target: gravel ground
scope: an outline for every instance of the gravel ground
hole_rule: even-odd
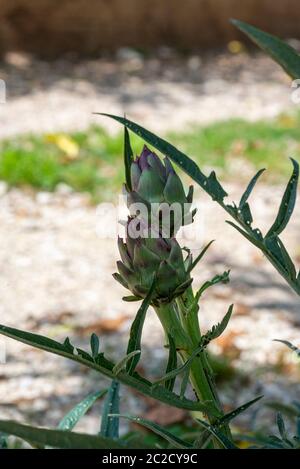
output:
[[[121,50],[114,60],[107,58],[83,62],[61,59],[48,63],[17,54],[9,54],[0,66],[0,77],[7,82],[7,103],[0,106],[0,138],[26,132],[46,132],[79,129],[97,122],[111,130],[118,128],[108,121],[93,117],[91,111],[104,111],[127,115],[158,131],[184,127],[191,121],[203,123],[235,116],[251,119],[275,116],[282,111],[295,109],[290,100],[290,82],[278,67],[261,55],[219,53],[202,57],[195,55],[184,60],[167,49],[161,49],[156,56],[145,58],[130,50]],[[116,240],[99,238],[99,212],[84,195],[73,193],[63,185],[54,194],[15,190],[7,192],[5,184],[0,184],[0,263],[1,323],[49,335],[59,340],[69,335],[77,346],[88,347],[90,333],[96,331],[102,338],[101,345],[112,358],[122,358],[126,348],[126,340],[136,305],[121,302],[125,291],[111,278],[117,257]],[[231,284],[215,287],[206,294],[200,309],[201,323],[204,329],[219,321],[230,303],[235,302],[234,316],[224,336],[212,345],[212,351],[220,356],[229,356],[238,371],[230,385],[223,384],[222,398],[228,409],[262,393],[268,398],[288,402],[298,397],[300,388],[298,366],[289,351],[271,339],[280,338],[299,343],[299,299],[291,292],[258,251],[224,223],[224,213],[202,194],[197,194],[200,206],[198,238],[189,242],[197,252],[206,241],[216,239],[205,259],[195,272],[195,286],[226,269],[231,269]],[[90,391],[107,386],[106,380],[58,357],[45,354],[7,339],[1,339],[6,351],[6,363],[0,366],[0,418],[13,418],[46,425],[56,425],[64,413]],[[154,314],[151,310],[146,321],[142,367],[150,376],[158,377],[163,369],[165,359],[162,332]],[[162,423],[172,423],[183,418],[182,412],[167,412],[160,406],[123,388],[122,408],[125,412],[141,413]],[[254,211],[258,226],[265,229],[272,224],[283,188],[261,184],[253,196]],[[287,245],[298,263],[300,259],[299,232],[300,216],[297,210],[286,236]],[[99,406],[94,409],[79,425],[78,429],[95,432],[99,425]],[[251,425],[257,415],[253,410],[240,420],[240,425]],[[227,190],[237,200],[241,189],[231,184]],[[273,417],[260,406],[260,412],[268,423]]]
[[[94,331],[101,336],[101,345],[111,357],[120,359],[125,352],[129,328],[137,305],[121,302],[125,290],[111,278],[117,257],[116,240],[99,238],[99,207],[92,207],[83,195],[67,192],[63,186],[55,193],[26,193],[16,189],[6,192],[3,186],[0,201],[0,213],[2,228],[0,233],[1,295],[0,315],[2,323],[49,335],[60,340],[69,335],[76,345],[88,348],[89,335]],[[224,223],[224,214],[204,195],[198,194],[200,236],[188,242],[196,252],[210,239],[216,239],[205,259],[195,271],[195,287],[216,274],[231,268],[231,282],[226,285],[216,286],[206,294],[201,305],[200,318],[204,329],[219,321],[230,303],[235,302],[235,312],[227,332],[211,348],[216,354],[229,356],[239,372],[231,384],[222,388],[223,399],[228,408],[263,392],[267,397],[285,400],[296,399],[299,390],[297,366],[291,354],[281,345],[272,343],[272,339],[279,338],[299,343],[300,301],[287,287],[259,252]],[[7,352],[7,363],[0,366],[0,417],[23,419],[54,426],[66,410],[91,390],[105,386],[106,380],[58,357],[54,357],[7,339],[2,340]],[[143,338],[145,348],[142,361],[143,370],[155,378],[162,372],[165,358],[162,333],[154,313],[149,311]],[[283,188],[260,185],[252,199],[257,225],[265,229],[270,225]],[[156,419],[162,418],[160,412],[155,412],[147,399],[138,398],[124,387],[122,403],[123,410],[146,413],[153,412]],[[294,217],[286,238],[287,245],[295,257],[299,259],[299,231],[300,219],[298,211]],[[79,424],[81,429],[95,431],[98,424],[98,408]],[[231,184],[228,189],[233,198],[237,200],[240,190]],[[275,372],[273,365],[281,366],[281,373]],[[255,415],[248,412],[245,422],[249,425],[249,417]],[[191,233],[186,231],[184,245]],[[183,418],[180,413],[173,418]],[[164,416],[164,422],[171,418]]]
[[[162,48],[155,55],[146,58],[131,49],[121,49],[114,59],[104,58],[81,62],[68,59],[58,59],[50,63],[36,60],[29,56],[13,53],[7,54],[5,61],[0,64],[0,76],[7,84],[7,103],[0,106],[0,137],[6,137],[17,133],[62,131],[86,128],[90,123],[100,123],[111,131],[117,128],[109,120],[93,116],[92,112],[109,112],[121,115],[125,113],[131,118],[139,121],[153,129],[160,131],[181,128],[191,122],[206,123],[221,119],[236,117],[254,120],[264,117],[272,117],[285,110],[293,109],[296,105],[291,102],[290,81],[277,65],[261,54],[250,55],[246,53],[234,55],[225,52],[203,55],[196,54],[185,58],[178,56],[171,50]]]

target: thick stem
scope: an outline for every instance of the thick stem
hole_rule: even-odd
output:
[[[174,304],[166,304],[155,308],[157,314],[165,331],[166,335],[170,334],[172,336],[179,354],[184,362],[189,359],[194,350],[198,347],[201,336],[197,316],[187,322],[184,317],[180,319]],[[213,381],[212,373],[208,363],[205,353],[201,353],[192,360],[190,371],[190,381],[196,394],[197,398],[203,402],[206,402],[213,406],[215,415],[219,418],[224,415],[222,409]],[[206,416],[211,424],[215,424],[216,418],[210,415]],[[227,437],[231,437],[230,430],[226,426],[225,432]],[[213,443],[219,448],[218,442]]]

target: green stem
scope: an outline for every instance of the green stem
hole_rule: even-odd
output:
[[[201,339],[199,324],[197,315],[190,316],[187,320],[182,314],[179,315],[174,304],[171,303],[155,307],[156,312],[160,320],[167,336],[169,333],[173,338],[180,357],[185,362],[199,345],[200,337]],[[196,394],[197,398],[203,402],[208,402],[214,407],[215,413],[219,418],[224,415],[215,387],[213,380],[213,376],[205,353],[200,353],[192,362],[190,370],[190,381]],[[228,425],[224,430],[227,437],[232,438]],[[211,424],[215,423],[217,417],[208,416],[208,419]],[[215,446],[219,447],[218,443],[214,441]]]

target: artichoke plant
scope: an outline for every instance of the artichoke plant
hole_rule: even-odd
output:
[[[181,226],[192,223],[195,212],[195,210],[191,211],[191,206],[193,198],[193,186],[190,187],[186,196],[181,180],[176,173],[169,159],[166,156],[163,161],[145,145],[141,154],[131,163],[130,174],[131,186],[130,190],[125,184],[125,194],[127,197],[127,204],[132,215],[136,215],[135,204],[143,204],[146,210],[146,215],[147,219],[155,229],[159,229],[163,235],[170,237],[174,235]],[[172,213],[161,212],[162,207],[172,209]],[[141,214],[137,215],[141,218]]]
[[[190,285],[192,281],[187,271],[187,263],[183,258],[182,250],[175,238],[168,239],[160,237],[146,237],[140,236],[135,238],[130,235],[130,225],[134,223],[137,219],[129,218],[126,228],[126,243],[119,237],[118,242],[119,251],[122,261],[117,261],[118,273],[113,274],[114,278],[126,288],[130,290],[137,299],[145,298],[151,287],[154,277],[156,278],[155,287],[152,298],[152,304],[169,303],[176,297],[184,292],[186,288]]]

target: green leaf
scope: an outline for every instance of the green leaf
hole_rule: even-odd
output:
[[[119,419],[116,415],[114,418],[111,414],[119,414],[119,383],[117,380],[113,380],[107,394],[105,401],[101,419],[101,426],[100,435],[109,438],[118,439],[119,435]]]
[[[168,362],[167,365],[166,370],[166,374],[168,374],[169,373],[177,368],[177,354],[175,342],[172,336],[173,335],[168,334],[169,352]],[[168,390],[172,391],[174,387],[176,377],[174,377],[164,382],[165,386]]]
[[[128,130],[125,126],[124,128],[124,160],[125,172],[126,184],[127,188],[131,191],[132,190],[131,181],[130,171],[132,162],[133,162],[133,153],[130,142],[130,138]]]
[[[0,432],[2,432],[19,437],[36,445],[49,446],[54,448],[73,449],[123,449],[127,446],[121,441],[116,441],[112,439],[91,435],[61,430],[53,430],[26,425],[13,421],[0,420]]]
[[[171,144],[165,140],[157,136],[151,132],[136,123],[125,118],[105,113],[94,113],[96,114],[106,116],[112,118],[120,123],[125,126],[159,151],[166,155],[186,172],[197,182],[202,186],[207,183],[207,178],[201,171],[198,167],[196,163],[175,147]]]
[[[87,354],[83,356],[79,354],[75,355],[67,348],[62,344],[46,337],[2,325],[0,325],[0,334],[14,339],[39,349],[47,351],[54,354],[62,356],[95,370],[108,377],[114,380],[114,375],[112,371],[114,364],[106,359],[102,354],[99,354],[96,360],[95,360]],[[124,372],[120,372],[117,379],[124,384],[130,386],[145,395],[160,401],[168,405],[189,410],[201,411],[210,415],[219,416],[211,405],[193,401],[188,399],[179,399],[181,397],[161,386],[153,387],[152,383],[136,373],[132,376]]]
[[[239,449],[236,445],[229,440],[222,432],[213,426],[202,420],[198,419],[196,419],[198,423],[211,433],[216,439],[220,442],[224,449]]]
[[[92,357],[95,359],[98,355],[99,351],[99,340],[98,336],[94,333],[91,335],[90,344],[92,353]]]
[[[277,339],[273,339],[273,341],[279,342],[285,345],[291,350],[295,352],[299,357],[300,355],[300,349],[292,344],[291,342],[284,340]]]
[[[250,181],[247,187],[240,200],[239,207],[240,208],[244,206],[253,190],[257,181],[261,175],[265,170],[266,169],[260,169]]]
[[[225,197],[229,194],[225,191],[217,179],[215,171],[212,171],[204,185],[207,187],[207,190],[212,197],[213,200],[219,201],[223,201],[224,197]]]
[[[262,249],[260,240],[259,240],[255,237],[254,232],[255,231],[251,230],[251,233],[245,231],[237,225],[229,220],[226,220],[226,223],[233,227],[249,241],[253,244],[260,249]]]
[[[241,413],[244,412],[251,406],[263,397],[264,396],[258,396],[258,397],[240,406],[217,420],[213,427],[216,430],[222,429],[223,426],[228,424]],[[202,434],[200,439],[199,440],[200,445],[206,446],[210,440],[212,435],[212,433],[207,430],[207,431]]]
[[[288,438],[286,430],[284,421],[282,416],[280,412],[278,412],[276,418],[276,420],[278,428],[280,435],[283,440],[287,440]]]
[[[81,419],[97,400],[104,396],[107,390],[104,390],[96,392],[90,394],[79,403],[69,412],[65,416],[60,422],[57,429],[64,430],[72,430],[78,422]]]
[[[214,276],[210,281],[206,281],[199,289],[196,294],[193,302],[190,308],[192,310],[197,306],[201,296],[208,288],[215,285],[219,283],[227,283],[229,282],[229,278],[230,270],[229,270],[222,273],[224,274],[219,275],[219,274]]]
[[[127,355],[128,355],[137,350],[141,351],[141,342],[142,332],[147,311],[151,302],[152,297],[156,286],[156,280],[154,279],[152,283],[151,287],[146,297],[143,301],[139,309],[133,322],[131,327],[127,350]],[[126,370],[129,374],[133,373],[138,363],[140,356],[136,354],[132,359],[127,362]]]
[[[251,406],[262,398],[264,396],[259,396],[242,405],[230,412],[225,415],[218,420],[215,426],[219,428],[225,424],[227,424],[235,418],[240,414],[245,411]]]
[[[292,78],[296,79],[300,77],[300,57],[296,50],[280,39],[253,26],[238,20],[231,20],[233,24],[239,28],[243,32],[276,61]]]
[[[214,241],[215,240],[211,240],[202,250],[196,258],[192,263],[189,269],[188,268],[188,273],[189,273],[193,270],[203,257],[206,252],[211,245]]]
[[[281,202],[277,216],[273,224],[265,237],[269,237],[275,235],[279,235],[284,229],[287,225],[293,212],[295,205],[297,194],[297,187],[299,175],[299,166],[297,162],[293,159],[291,159],[293,166],[293,172],[287,186]]]
[[[178,449],[187,448],[192,448],[192,445],[174,435],[170,432],[164,428],[154,422],[139,417],[135,417],[130,415],[124,414],[119,414],[118,417],[126,419],[139,424],[152,431],[167,441],[175,448],[180,448]]]
[[[117,376],[120,372],[124,370],[129,361],[133,359],[133,357],[140,356],[141,352],[141,350],[134,350],[123,358],[114,366],[113,371],[114,375]]]
[[[181,365],[179,367],[172,370],[167,373],[162,377],[158,379],[153,383],[153,387],[155,387],[160,383],[169,381],[169,380],[174,378],[178,375],[184,372],[189,371],[189,369],[195,357],[204,350],[205,346],[201,342],[200,346],[195,349],[191,354],[189,358]]]
[[[187,367],[184,371],[181,384],[180,391],[180,397],[183,398],[184,396],[188,385],[190,372],[189,367]]]
[[[249,241],[261,250],[266,255],[268,259],[281,275],[298,295],[300,295],[300,282],[292,280],[286,276],[286,272],[279,263],[268,255],[265,250],[262,241],[263,240],[262,235],[259,229],[253,229],[247,224],[243,223],[238,216],[238,211],[237,207],[223,203],[222,196],[216,196],[216,194],[211,192],[208,182],[208,178],[203,174],[195,162],[175,147],[165,140],[157,136],[146,129],[131,121],[125,118],[103,113],[94,113],[109,117],[119,122],[131,130],[158,150],[165,154],[173,161],[177,164],[209,194],[212,198],[218,202],[220,206],[247,230],[245,231],[238,226],[231,222],[227,222],[230,224],[236,229]],[[224,189],[221,190],[225,193]]]
[[[248,203],[246,202],[242,207],[238,209],[238,218],[242,220],[242,222],[249,226],[251,226],[253,219],[250,207]]]
[[[1,432],[0,435],[0,449],[7,449],[8,447],[8,435],[5,435],[7,434]]]
[[[231,317],[233,309],[233,304],[232,304],[223,318],[221,322],[216,325],[213,326],[206,334],[202,336],[201,341],[203,345],[207,346],[209,342],[217,338],[223,333],[227,326]]]
[[[268,252],[282,267],[286,271],[290,278],[296,281],[297,272],[293,263],[285,247],[279,237],[275,235],[264,238],[264,244],[267,248]]]

